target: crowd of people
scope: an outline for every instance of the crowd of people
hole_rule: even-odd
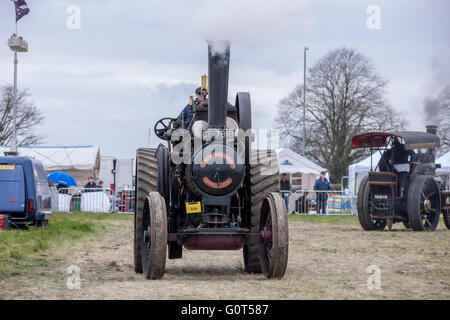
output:
[[[101,180],[96,184],[93,177],[91,175],[88,179],[88,181],[84,186],[84,192],[93,192],[104,191],[104,182]],[[69,187],[61,183],[56,185],[56,188],[59,194],[68,194],[68,189]]]
[[[88,179],[88,182],[85,184],[84,189],[85,192],[90,192],[103,191],[104,188],[103,183],[104,185],[103,181],[100,180],[98,184],[96,184],[93,177],[91,175]]]

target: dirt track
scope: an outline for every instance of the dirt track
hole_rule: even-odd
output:
[[[0,289],[0,297],[16,299],[212,299],[375,299],[450,298],[450,232],[442,227],[442,220],[438,231],[431,233],[406,231],[402,226],[396,225],[397,230],[390,232],[363,232],[356,223],[333,224],[290,221],[290,253],[287,274],[281,281],[268,281],[261,275],[249,275],[243,272],[241,251],[225,252],[183,251],[184,259],[168,261],[165,275],[161,281],[149,281],[134,273],[132,262],[132,222],[120,221],[104,235],[95,237],[88,242],[81,244],[71,252],[60,252],[55,259],[55,266],[48,271],[39,269],[31,277],[17,276],[5,280]],[[67,275],[64,270],[70,265],[78,265],[81,270],[81,290],[69,290],[66,286]],[[381,267],[381,290],[371,290],[367,289],[367,268],[370,264]]]

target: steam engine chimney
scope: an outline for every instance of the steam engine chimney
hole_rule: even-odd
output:
[[[432,134],[436,135],[437,133],[437,126],[435,125],[427,125],[426,128],[426,132]]]
[[[208,118],[208,123],[211,128],[225,128],[226,126],[227,107],[229,72],[230,51],[230,47],[227,43],[224,52],[215,51],[210,42],[208,45],[208,69],[209,95]]]
[[[430,148],[429,151],[429,159],[430,163],[434,163],[435,162],[436,152],[435,148]],[[437,126],[435,125],[427,125],[426,128],[426,132],[432,134],[436,135],[437,133]]]

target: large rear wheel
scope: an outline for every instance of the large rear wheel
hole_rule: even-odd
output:
[[[135,190],[136,188],[135,199],[134,233],[134,264],[136,273],[142,273],[142,263],[141,248],[143,231],[142,226],[144,204],[149,192],[156,191],[157,189],[157,177],[158,173],[155,149],[145,148],[141,148],[137,150],[136,161]]]
[[[283,277],[286,270],[288,259],[288,245],[289,241],[288,232],[288,220],[286,208],[284,201],[279,193],[270,193],[264,200],[261,207],[260,220],[259,226],[261,235],[260,248],[260,255],[262,271],[267,278],[274,278],[279,279]]]
[[[441,202],[439,188],[433,176],[416,176],[411,183],[408,193],[407,205],[408,217],[411,228],[416,231],[434,231],[438,225],[441,208]]]
[[[142,227],[143,232],[141,248],[142,256],[142,265],[144,276],[149,279],[160,279],[163,275],[165,270],[167,250],[167,215],[165,201],[163,197],[157,192],[150,192],[144,204]]]
[[[362,179],[359,187],[357,200],[357,204],[358,218],[361,225],[363,229],[367,231],[380,230],[384,230],[386,226],[386,219],[372,219],[370,211],[370,187],[368,181],[368,175]]]
[[[275,151],[267,150],[252,150],[249,160],[250,164],[250,168],[249,172],[250,178],[250,198],[251,216],[250,218],[251,232],[256,233],[260,232],[259,226],[260,220],[260,214],[262,202],[269,193],[279,191],[279,179],[278,158]],[[248,239],[245,244],[243,249],[244,263],[244,268],[247,273],[262,273],[259,250],[259,241]]]

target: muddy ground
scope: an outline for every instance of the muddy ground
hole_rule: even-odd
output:
[[[132,243],[133,235],[131,219],[126,221],[118,221],[111,225],[106,232],[79,243],[70,250],[55,251],[51,268],[38,268],[29,275],[16,275],[0,281],[0,298],[7,299],[436,299],[450,299],[450,231],[446,230],[441,221],[437,231],[430,233],[409,231],[396,224],[394,231],[376,232],[362,232],[356,218],[347,218],[328,223],[325,216],[316,221],[296,216],[290,219],[290,254],[286,276],[281,280],[267,280],[261,275],[248,275],[243,270],[242,251],[224,252],[184,251],[182,260],[169,260],[163,280],[153,281],[145,280],[142,275],[135,274],[132,266],[133,256]],[[68,289],[66,284],[68,277],[65,270],[72,264],[80,267],[81,289]],[[369,289],[367,285],[369,275],[367,268],[374,265],[379,266],[381,273],[380,289]]]

